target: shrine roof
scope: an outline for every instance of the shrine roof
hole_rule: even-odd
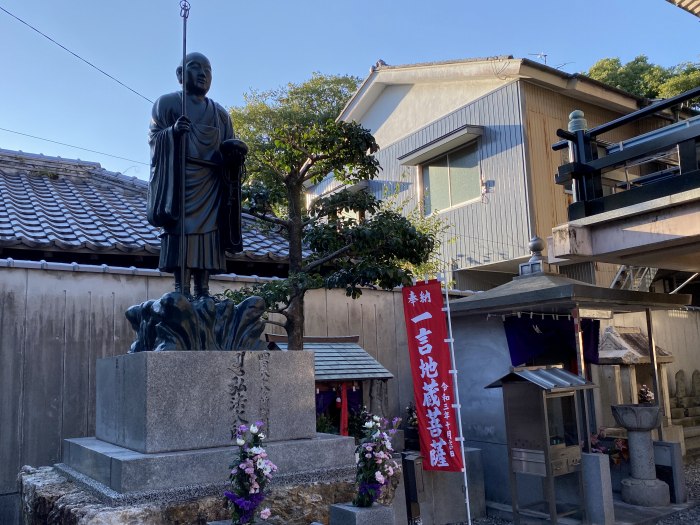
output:
[[[540,273],[516,278],[507,283],[487,291],[476,293],[468,297],[450,301],[450,309],[453,316],[492,314],[506,314],[526,310],[547,315],[555,314],[562,315],[569,315],[574,308],[620,312],[642,311],[646,309],[671,309],[689,305],[691,299],[690,295],[657,293],[606,288],[574,280],[558,274]]]
[[[314,351],[315,367],[315,381],[348,381],[357,380],[390,379],[395,376],[365,351],[357,342],[358,337],[349,337],[347,338],[311,338],[304,338],[304,350]],[[285,351],[289,348],[286,339],[274,337],[274,344],[281,350]]]

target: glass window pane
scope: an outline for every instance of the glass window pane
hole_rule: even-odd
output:
[[[448,208],[450,205],[447,160],[446,156],[438,159],[430,164],[423,167],[424,212],[427,215],[437,210]]]
[[[479,197],[481,193],[481,188],[478,164],[478,158],[476,145],[472,145],[449,155],[451,192],[451,203],[454,205]]]

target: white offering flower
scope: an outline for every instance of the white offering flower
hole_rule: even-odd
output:
[[[366,421],[364,425],[365,428],[370,429],[374,427],[374,422],[372,421]]]
[[[375,415],[372,417],[373,421],[378,422],[380,422],[381,418],[379,416]]]
[[[250,432],[253,434],[257,434],[259,430],[257,426],[254,424],[250,426]]]
[[[245,440],[242,438],[240,437],[236,439],[236,444],[239,446],[243,446],[245,444]]]

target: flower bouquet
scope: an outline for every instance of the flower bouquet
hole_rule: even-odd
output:
[[[653,391],[646,386],[647,385],[642,385],[638,392],[638,404],[652,404],[655,398]]]
[[[249,427],[241,424],[236,430],[235,435],[236,444],[239,448],[238,458],[230,466],[231,472],[229,476],[230,484],[230,489],[224,492],[229,504],[231,511],[233,525],[239,525],[252,523],[257,509],[265,498],[264,490],[277,468],[268,458],[265,450],[261,445],[265,437],[261,431],[263,423],[259,421]],[[270,511],[268,507],[259,512],[262,519],[270,518]]]
[[[356,481],[358,485],[358,490],[352,504],[358,507],[370,507],[378,499],[381,494],[383,487],[391,483],[392,479],[399,476],[400,468],[397,462],[392,459],[393,449],[391,442],[391,438],[395,433],[401,418],[394,418],[391,429],[387,429],[388,420],[375,415],[370,417],[364,425],[364,435],[356,449],[357,463]]]
[[[629,460],[629,450],[627,440],[622,438],[608,438],[605,433],[605,429],[600,429],[598,433],[591,433],[591,452],[604,454],[608,455],[612,464],[617,465]]]

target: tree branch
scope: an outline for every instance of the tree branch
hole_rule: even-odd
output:
[[[347,245],[320,259],[313,261],[306,266],[300,271],[307,273],[316,268],[337,257],[345,253],[351,249],[352,245]]]
[[[266,214],[262,214],[255,212],[249,208],[243,208],[241,211],[248,214],[257,219],[284,227],[286,229],[290,228],[289,227],[288,221],[272,216]]]

